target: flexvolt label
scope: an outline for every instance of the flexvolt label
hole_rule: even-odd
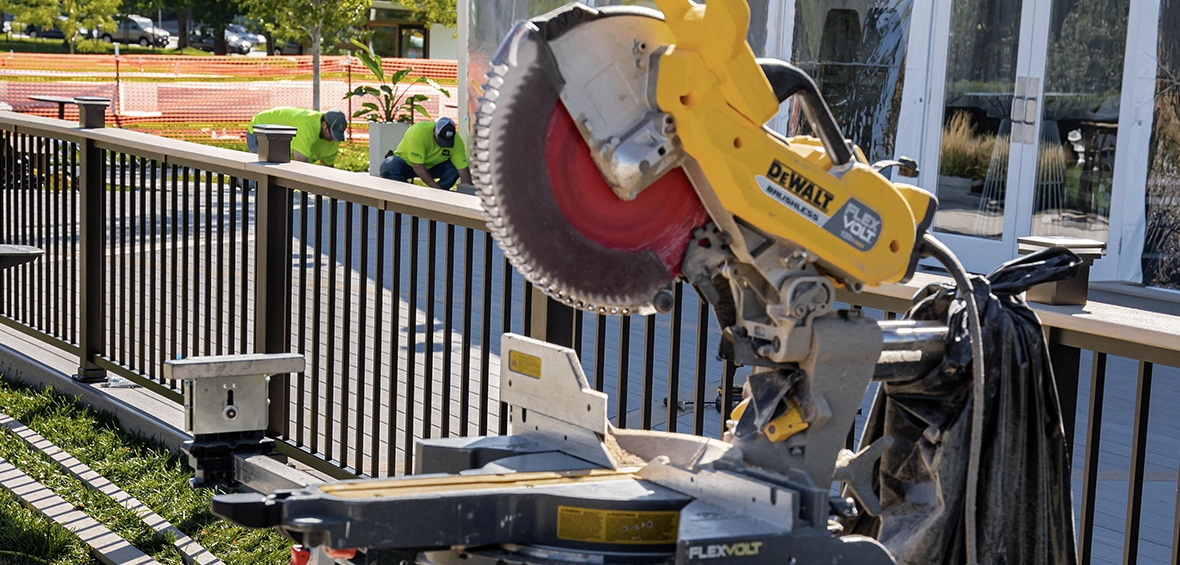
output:
[[[756,176],[757,183],[765,194],[806,219],[838,237],[860,251],[867,251],[875,245],[881,232],[882,223],[880,215],[854,198],[850,198],[833,214],[830,210],[834,203],[835,196],[797,172],[788,168],[776,159],[769,167],[766,176]]]
[[[688,546],[688,556],[689,560],[704,560],[728,557],[740,557],[755,556],[759,555],[763,541],[751,541],[749,542],[740,542],[729,544],[716,544],[693,546]]]

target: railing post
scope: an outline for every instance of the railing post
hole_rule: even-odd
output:
[[[1060,343],[1059,329],[1052,329],[1048,332],[1048,351],[1059,398],[1059,404],[1063,421],[1064,434],[1067,460],[1072,466],[1072,456],[1075,444],[1075,427],[1079,386],[1080,361],[1081,349]]]
[[[286,353],[290,351],[290,330],[291,226],[288,221],[289,211],[292,204],[291,190],[275,185],[273,177],[265,176],[257,183],[256,204],[255,277],[254,348],[256,353]],[[279,437],[288,437],[290,407],[289,374],[270,375],[268,390],[268,434]],[[283,163],[290,161],[290,143],[296,132],[295,128],[280,126],[256,126],[254,131],[258,138],[260,161]]]
[[[530,337],[566,347],[573,347],[574,327],[574,312],[573,308],[549,298],[542,290],[534,286],[530,295],[526,299],[531,301]]]
[[[106,193],[103,152],[89,139],[83,139],[80,149],[79,195],[80,199],[80,237],[79,294],[80,328],[79,337],[80,365],[73,379],[86,383],[105,382],[107,372],[95,363],[106,350],[106,337],[105,330],[106,302],[104,249],[105,245],[105,207]],[[105,128],[105,112],[110,99],[91,97],[80,97],[75,100],[79,107],[79,123],[82,128]]]

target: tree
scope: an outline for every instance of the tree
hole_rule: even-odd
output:
[[[413,20],[434,23],[453,28],[457,26],[457,15],[456,0],[404,0],[399,4],[413,12]]]
[[[113,17],[120,8],[121,0],[13,0],[9,6],[17,20],[27,24],[38,25],[46,29],[56,27],[63,32],[71,54],[74,53],[77,41],[84,38],[82,30],[93,30],[103,27],[113,28],[115,24]]]
[[[335,45],[345,41],[344,35],[362,26],[371,4],[371,0],[304,0],[300,1],[282,0],[241,0],[248,17],[261,22],[266,22],[269,31],[280,37],[301,40],[310,44],[313,66],[313,109],[320,110],[320,72],[321,56],[325,42]]]
[[[189,2],[192,16],[197,21],[207,26],[214,36],[214,55],[224,55],[228,52],[225,40],[225,29],[228,24],[232,23],[233,19],[244,6],[233,0],[205,0],[198,2]]]

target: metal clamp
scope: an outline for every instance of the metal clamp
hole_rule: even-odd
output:
[[[264,437],[267,424],[269,375],[302,372],[305,368],[304,356],[293,353],[196,357],[165,362],[165,377],[183,382],[185,418],[185,428],[194,438],[181,445],[196,472],[191,484],[195,487],[219,485],[235,486],[239,484],[235,468],[236,458],[270,454],[274,448],[274,440]]]

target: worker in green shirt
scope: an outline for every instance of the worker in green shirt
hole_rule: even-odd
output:
[[[428,186],[448,190],[459,180],[465,184],[472,184],[465,144],[456,131],[455,122],[449,118],[443,117],[434,122],[428,121],[418,122],[408,129],[394,152],[381,163],[379,173],[382,178],[408,183],[413,178],[422,179]]]
[[[277,107],[259,113],[251,120],[247,128],[247,147],[253,153],[258,153],[258,141],[254,131],[254,125],[282,125],[296,128],[297,132],[291,143],[292,159],[300,162],[321,163],[328,166],[334,166],[339,144],[343,140],[348,121],[344,113],[339,110],[329,110],[325,112],[293,107]]]

